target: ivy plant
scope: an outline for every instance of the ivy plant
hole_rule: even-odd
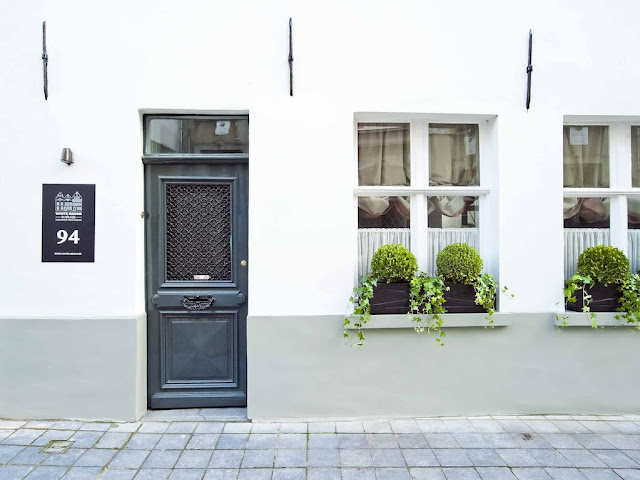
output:
[[[436,341],[439,345],[443,346],[446,333],[442,330],[443,320],[440,314],[447,312],[444,306],[445,300],[444,295],[444,291],[449,289],[445,285],[442,277],[431,277],[423,273],[419,273],[412,278],[410,285],[410,304],[411,308],[410,312],[413,314],[412,321],[420,324],[415,327],[416,333],[423,333],[426,331],[433,331],[437,334]],[[431,321],[426,327],[421,324],[422,318],[420,314],[427,315],[431,315]]]
[[[620,304],[618,311],[623,313],[620,315],[616,315],[616,319],[621,320],[626,320],[627,324],[634,324],[636,328],[640,328],[640,274],[636,273],[631,275],[622,283],[621,290],[622,295],[619,302]]]
[[[575,274],[570,279],[565,282],[565,287],[563,291],[564,295],[564,305],[566,310],[569,303],[577,303],[577,293],[578,291],[582,299],[582,311],[589,314],[592,328],[598,328],[596,321],[596,314],[590,311],[590,305],[592,298],[584,288],[592,288],[596,282],[588,275]],[[561,327],[567,327],[567,315],[562,316],[556,315],[556,317],[560,322]]]
[[[350,336],[347,328],[352,324],[353,317],[358,318],[353,323],[356,330],[357,341],[353,346],[362,347],[365,339],[362,328],[371,319],[370,306],[370,301],[373,296],[373,290],[377,285],[377,279],[373,273],[369,273],[368,275],[361,277],[360,286],[355,287],[352,295],[349,299],[349,303],[353,306],[353,315],[344,317],[344,331],[343,336],[348,340]]]
[[[488,273],[481,273],[475,280],[473,284],[475,292],[475,303],[483,307],[487,312],[487,316],[486,318],[490,327],[493,327],[493,315],[495,312],[495,302],[497,287],[498,287],[496,282],[492,275]]]

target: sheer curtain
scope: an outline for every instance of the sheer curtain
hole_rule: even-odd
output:
[[[436,258],[439,252],[445,247],[454,243],[465,243],[470,245],[477,250],[479,249],[479,230],[476,228],[453,228],[435,229],[429,228],[428,231],[428,275],[436,275]]]
[[[609,229],[594,229],[564,228],[565,259],[565,279],[569,279],[572,276],[577,273],[577,261],[580,254],[587,248],[601,244],[606,245],[610,245],[610,233]]]
[[[364,228],[358,230],[358,250],[359,254],[358,261],[358,278],[370,272],[371,260],[376,250],[380,247],[387,244],[398,244],[402,245],[408,249],[410,248],[410,229],[386,229]]]
[[[640,230],[636,229],[629,229],[628,232],[628,251],[629,255],[630,267],[632,273],[636,273],[640,268]]]

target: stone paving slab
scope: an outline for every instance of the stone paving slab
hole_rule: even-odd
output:
[[[303,422],[249,422],[244,409],[195,409],[149,412],[138,422],[85,422],[70,420],[30,420],[0,419],[0,480],[94,480],[164,480],[262,480],[625,480],[640,480],[640,415],[522,415],[399,419],[352,420]],[[57,444],[59,454],[47,450]]]

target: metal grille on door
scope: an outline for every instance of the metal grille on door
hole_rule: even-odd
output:
[[[166,243],[167,281],[191,281],[196,280],[231,281],[231,185],[168,183],[166,187]]]

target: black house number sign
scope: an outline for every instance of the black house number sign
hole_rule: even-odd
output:
[[[95,184],[43,184],[42,239],[42,262],[94,262],[95,240]]]

